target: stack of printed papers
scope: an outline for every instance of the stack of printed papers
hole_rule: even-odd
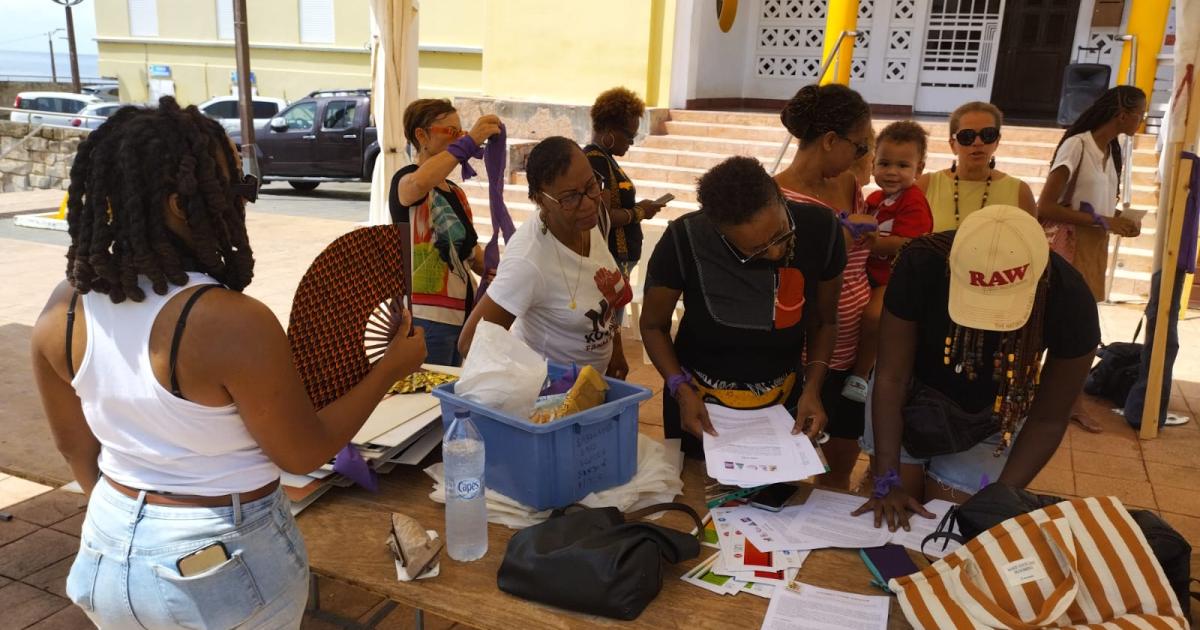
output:
[[[718,436],[704,433],[703,440],[708,475],[723,484],[750,487],[780,482],[796,481],[824,473],[825,467],[810,439],[803,434],[792,435],[795,419],[782,405],[753,410],[734,410],[708,403],[707,407],[710,420]]]

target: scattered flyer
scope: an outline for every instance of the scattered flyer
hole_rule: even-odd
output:
[[[803,479],[824,473],[825,467],[810,439],[803,435],[791,435],[795,420],[785,408],[779,405],[756,410],[735,410],[707,403],[710,421],[719,435],[703,434],[703,441],[708,475],[726,485],[755,486]]]
[[[761,630],[886,630],[891,598],[886,596],[867,596],[831,590],[792,581],[788,586],[776,586],[773,591],[768,609]]]

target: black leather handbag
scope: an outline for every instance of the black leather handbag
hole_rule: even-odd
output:
[[[546,521],[517,532],[509,542],[497,577],[500,590],[522,598],[574,611],[625,620],[636,619],[661,590],[663,561],[676,563],[699,555],[699,537],[658,525],[636,520],[654,513],[673,510],[685,512],[695,521],[699,532],[703,531],[700,518],[691,507],[678,503],[663,503],[624,515],[615,508],[585,508],[568,512],[559,509]]]
[[[936,389],[914,381],[910,397],[902,410],[903,428],[901,441],[906,451],[914,457],[921,459],[965,451],[1000,430],[1000,423],[989,407],[974,413],[967,412],[955,401]]]

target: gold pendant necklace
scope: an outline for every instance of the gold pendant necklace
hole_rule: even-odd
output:
[[[576,298],[580,285],[581,274],[584,257],[580,252],[580,260],[573,289],[568,285],[567,278],[557,243],[554,248],[560,272],[564,282],[564,286],[568,288],[570,300],[568,307],[572,310],[576,310],[577,306]],[[557,237],[551,233],[551,237],[557,241]]]

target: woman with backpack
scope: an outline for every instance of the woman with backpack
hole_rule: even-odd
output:
[[[1047,179],[1039,198],[1038,213],[1054,251],[1071,263],[1083,276],[1097,301],[1104,300],[1109,234],[1131,237],[1140,234],[1140,225],[1117,210],[1123,161],[1119,138],[1121,134],[1131,135],[1137,132],[1147,112],[1147,100],[1143,91],[1133,86],[1118,86],[1109,90],[1094,102],[1064,134],[1055,152]],[[1083,409],[1082,400],[1076,400],[1071,419],[1089,432],[1101,432],[1101,428]]]

